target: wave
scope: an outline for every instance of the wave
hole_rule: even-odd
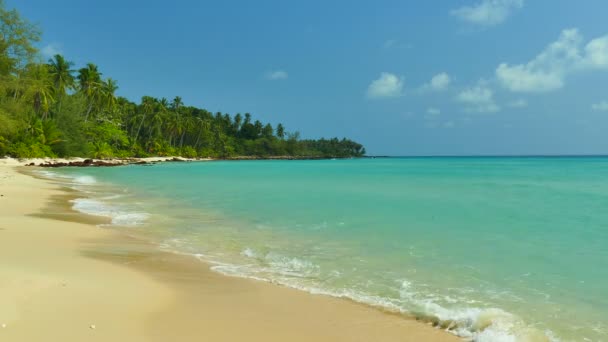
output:
[[[84,185],[96,184],[97,182],[97,181],[94,177],[86,175],[82,176],[77,176],[73,177],[74,182],[78,184],[86,184]]]
[[[499,308],[469,307],[452,308],[439,304],[437,297],[447,302],[454,301],[440,296],[426,296],[415,291],[412,282],[402,279],[398,298],[394,298],[376,295],[352,288],[332,288],[322,281],[310,281],[320,275],[320,267],[305,259],[285,256],[274,252],[260,253],[251,248],[244,248],[239,255],[253,261],[252,263],[230,263],[219,261],[212,256],[198,253],[188,253],[199,259],[212,264],[211,270],[229,276],[246,278],[278,284],[310,293],[348,299],[392,312],[411,315],[458,336],[477,342],[559,342],[550,330],[543,331],[527,325],[521,318]],[[169,249],[171,245],[177,247],[171,243],[165,243],[163,249]],[[341,274],[338,270],[331,273],[338,278]]]
[[[119,206],[112,205],[99,200],[88,198],[78,198],[71,201],[73,204],[73,209],[83,213],[96,216],[107,217],[111,219],[111,224],[121,226],[139,226],[145,223],[149,217],[149,213],[139,212],[127,211]]]
[[[77,211],[90,215],[106,217],[111,219],[111,225],[122,226],[139,226],[144,224],[149,217],[148,213],[129,210],[125,207],[117,204],[111,204],[107,202],[124,197],[124,194],[105,194],[98,199],[90,198],[78,198],[70,201],[73,203],[72,208]],[[92,193],[88,190],[91,185],[98,185],[99,183],[95,177],[89,175],[73,174],[64,174],[47,170],[37,170],[37,173],[45,177],[61,181],[71,186],[75,189],[87,193]],[[94,193],[99,194],[95,191]]]
[[[72,175],[62,174],[57,172],[45,170],[38,170],[35,172],[44,177],[59,180],[61,180],[73,185],[92,185],[98,183],[95,177],[88,175],[80,175],[76,174]]]

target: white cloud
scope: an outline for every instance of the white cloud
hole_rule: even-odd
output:
[[[63,54],[63,52],[61,48],[58,44],[51,43],[43,47],[41,50],[42,55],[46,58],[51,58],[58,54]]]
[[[435,128],[440,124],[439,119],[441,114],[441,110],[437,108],[431,107],[429,107],[424,114],[423,118],[424,118],[427,127],[431,128]]]
[[[603,36],[592,40],[585,46],[585,59],[584,64],[589,67],[601,69],[608,69],[608,34]]]
[[[528,102],[524,99],[518,99],[508,103],[508,106],[514,108],[523,108],[528,106]]]
[[[427,109],[427,112],[428,116],[437,116],[441,114],[441,110],[437,108],[431,107]]]
[[[473,24],[484,26],[493,26],[501,23],[506,20],[509,15],[515,10],[522,8],[525,0],[482,0],[473,6],[465,6],[452,11],[451,14],[463,20]]]
[[[397,40],[393,39],[388,39],[390,40],[385,41],[383,45],[383,46],[385,49],[389,49],[393,47],[397,44]]]
[[[500,111],[500,107],[495,102],[493,96],[493,91],[482,82],[479,82],[479,84],[473,87],[468,88],[462,91],[457,95],[456,100],[466,105],[465,110],[469,112],[486,113],[491,113]]]
[[[276,70],[274,71],[270,71],[265,74],[265,78],[268,80],[283,80],[288,78],[288,74],[286,71],[280,70]]]
[[[367,90],[367,96],[374,99],[383,98],[397,97],[402,95],[403,89],[403,79],[391,73],[386,72],[382,72],[379,78],[371,82]]]
[[[594,104],[591,105],[592,110],[597,111],[608,111],[608,101],[601,101],[601,102]]]
[[[432,78],[429,83],[424,84],[422,88],[422,90],[426,90],[441,91],[447,89],[451,81],[450,77],[447,73],[443,72],[432,77]]]
[[[454,121],[447,121],[443,123],[443,127],[446,128],[453,128],[455,125]]]
[[[583,38],[577,29],[565,29],[561,34],[557,41],[550,44],[532,60],[525,64],[511,65],[502,62],[497,68],[495,72],[500,83],[506,88],[514,92],[536,93],[553,91],[562,88],[565,84],[565,79],[568,74],[584,70],[593,70],[608,69],[608,35],[591,40],[582,49]]]

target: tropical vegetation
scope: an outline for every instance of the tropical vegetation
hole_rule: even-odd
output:
[[[212,113],[207,110],[185,105],[179,95],[171,99],[143,96],[138,104],[117,95],[118,85],[114,79],[104,76],[96,64],[90,63],[78,68],[62,55],[56,55],[44,62],[35,46],[41,39],[41,31],[19,15],[16,10],[8,10],[0,0],[0,156],[27,157],[85,156],[99,158],[116,158],[179,155],[186,157],[203,157],[226,158],[237,156],[355,157],[364,155],[365,151],[362,145],[348,139],[326,139],[312,140],[300,139],[299,132],[289,133],[280,123],[275,126],[255,120],[250,113],[231,115],[224,113]]]

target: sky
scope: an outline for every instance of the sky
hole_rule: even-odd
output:
[[[41,27],[44,36],[39,45],[44,59],[59,52],[80,66],[88,62],[96,63],[105,76],[118,80],[118,94],[137,102],[143,95],[171,98],[179,94],[185,103],[215,112],[248,113],[264,122],[283,123],[289,131],[300,131],[303,138],[349,137],[365,145],[369,155],[481,155],[608,154],[608,26],[604,15],[608,12],[607,0],[547,0],[321,1],[317,0],[299,1],[110,0],[98,1],[64,0],[4,0],[7,5]]]

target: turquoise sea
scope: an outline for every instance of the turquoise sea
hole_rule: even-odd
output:
[[[608,158],[392,158],[310,161],[222,161],[108,168],[70,168],[39,172],[61,178],[83,192],[82,198],[73,201],[74,208],[87,213],[112,217],[114,228],[152,239],[163,249],[183,253],[211,262],[214,270],[232,276],[258,278],[315,293],[349,298],[368,304],[419,316],[459,335],[479,341],[608,341]]]

